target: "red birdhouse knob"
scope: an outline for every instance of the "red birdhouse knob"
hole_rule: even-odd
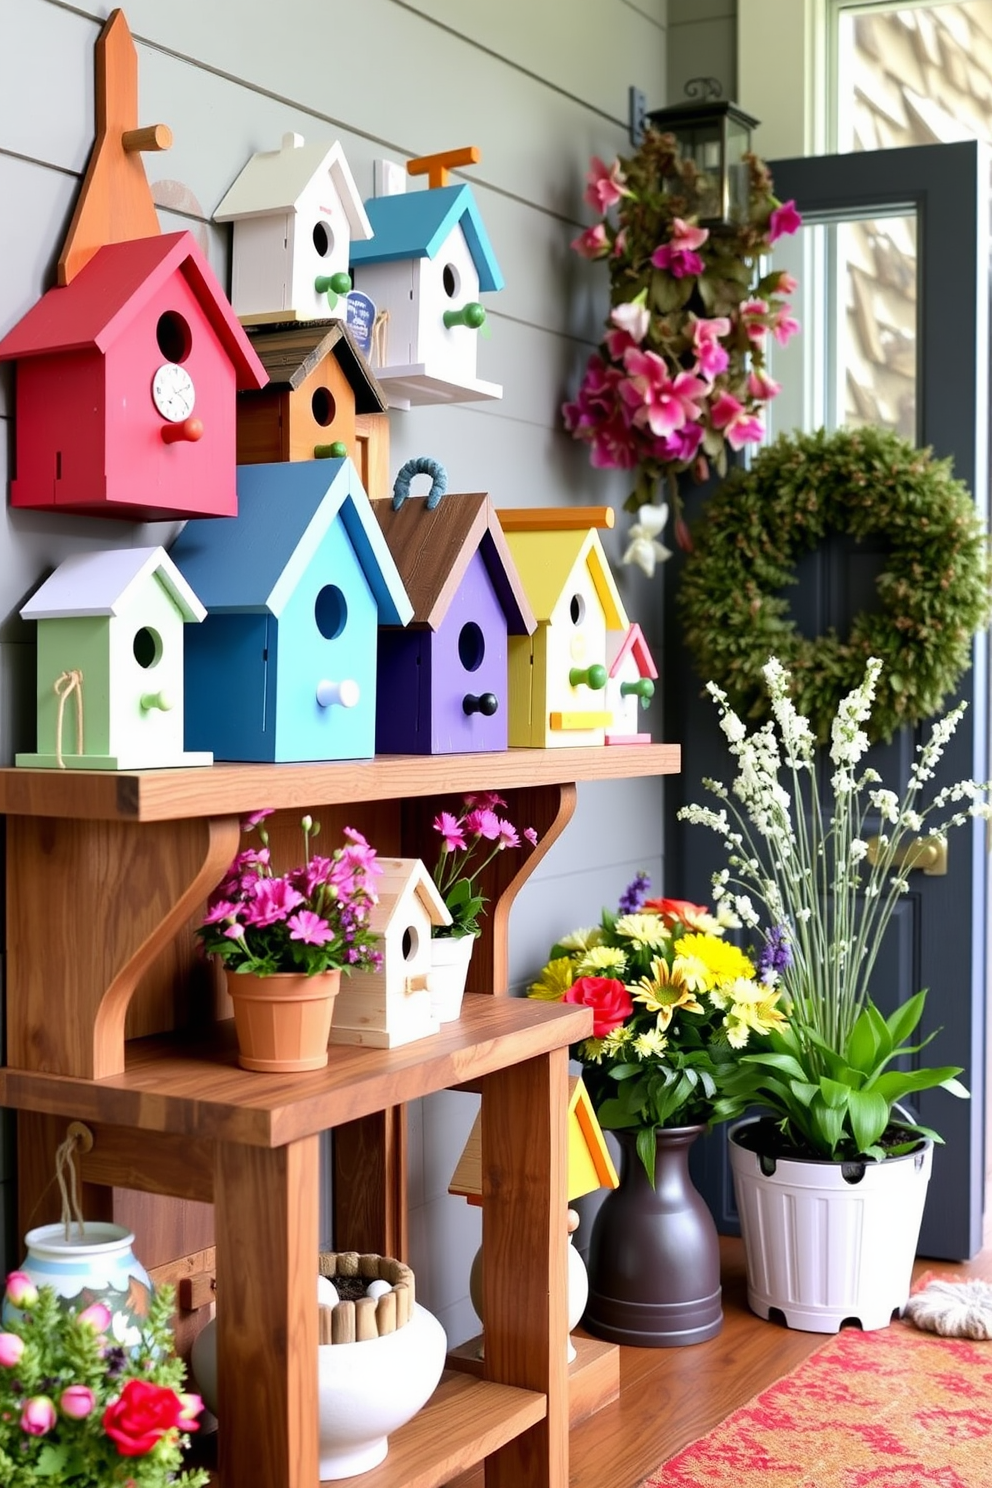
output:
[[[166,444],[181,442],[196,442],[202,437],[204,430],[203,422],[197,417],[189,417],[179,423],[169,423],[162,428],[161,437]]]

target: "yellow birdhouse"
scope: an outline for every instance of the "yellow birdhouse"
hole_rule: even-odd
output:
[[[569,1098],[567,1124],[568,1177],[567,1198],[570,1202],[601,1187],[617,1188],[619,1179],[586,1088],[580,1076],[569,1077]],[[449,1185],[449,1193],[465,1197],[470,1204],[482,1205],[482,1189],[481,1109],[476,1118]]]
[[[611,525],[612,511],[603,508],[499,510],[498,515],[537,624],[534,634],[509,638],[509,743],[511,747],[602,745],[613,716],[605,696],[608,680],[607,631],[626,631],[629,623],[596,527]]]

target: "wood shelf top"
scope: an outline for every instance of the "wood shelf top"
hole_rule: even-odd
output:
[[[244,1071],[237,1063],[233,1023],[220,1023],[201,1037],[170,1035],[131,1041],[126,1045],[127,1061],[124,1073],[94,1081],[8,1067],[0,1069],[0,1105],[134,1129],[273,1148],[445,1088],[455,1087],[592,1035],[592,1014],[587,1008],[520,998],[467,994],[460,1017],[433,1035],[392,1050],[332,1045],[326,1070],[278,1075]]]
[[[0,768],[0,814],[146,822],[210,816],[243,815],[260,808],[291,809],[472,791],[675,774],[681,767],[681,748],[673,743],[550,749],[516,748],[504,752],[429,756],[379,756],[372,760],[293,764],[217,764],[211,767],[120,772]]]

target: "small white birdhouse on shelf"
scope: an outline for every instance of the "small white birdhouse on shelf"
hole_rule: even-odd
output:
[[[654,693],[658,672],[640,626],[634,621],[626,631],[608,631],[606,638],[608,676],[606,690],[606,704],[612,715],[612,722],[607,729],[605,741],[607,745],[651,743],[651,733],[639,730],[639,710],[647,708]]]
[[[365,202],[373,232],[372,239],[352,245],[351,259],[356,288],[373,300],[377,310],[372,346],[372,367],[392,407],[502,398],[502,386],[481,380],[477,375],[478,337],[486,325],[486,313],[479,300],[480,293],[500,290],[505,284],[470,186],[449,184],[449,168],[478,161],[478,149],[472,147],[408,161],[407,174],[428,176],[428,190],[392,190]],[[388,175],[390,182],[404,179],[395,172]]]
[[[370,928],[380,936],[383,961],[379,972],[362,972],[344,978],[336,1000],[330,1042],[391,1049],[438,1032],[440,1025],[432,1012],[429,979],[431,964],[431,935],[433,927],[451,925],[451,915],[421,859],[378,858],[382,873],[375,883],[379,901],[370,918]]]
[[[15,764],[24,767],[120,770],[212,764],[211,753],[184,751],[184,624],[202,621],[207,611],[162,547],[144,547],[82,553],[66,558],[20,611],[22,618],[38,622],[37,669],[37,751],[17,754]]]
[[[370,238],[373,230],[339,141],[307,144],[299,134],[286,133],[278,150],[255,153],[215,210],[214,221],[234,223],[231,297],[235,312],[244,324],[346,318],[347,294],[352,287],[348,269],[353,242]]]

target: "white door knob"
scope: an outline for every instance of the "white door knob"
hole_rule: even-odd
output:
[[[325,708],[336,704],[346,708],[354,707],[360,699],[360,686],[354,679],[348,679],[338,682],[324,679],[319,682],[316,689],[316,699],[319,705]]]

